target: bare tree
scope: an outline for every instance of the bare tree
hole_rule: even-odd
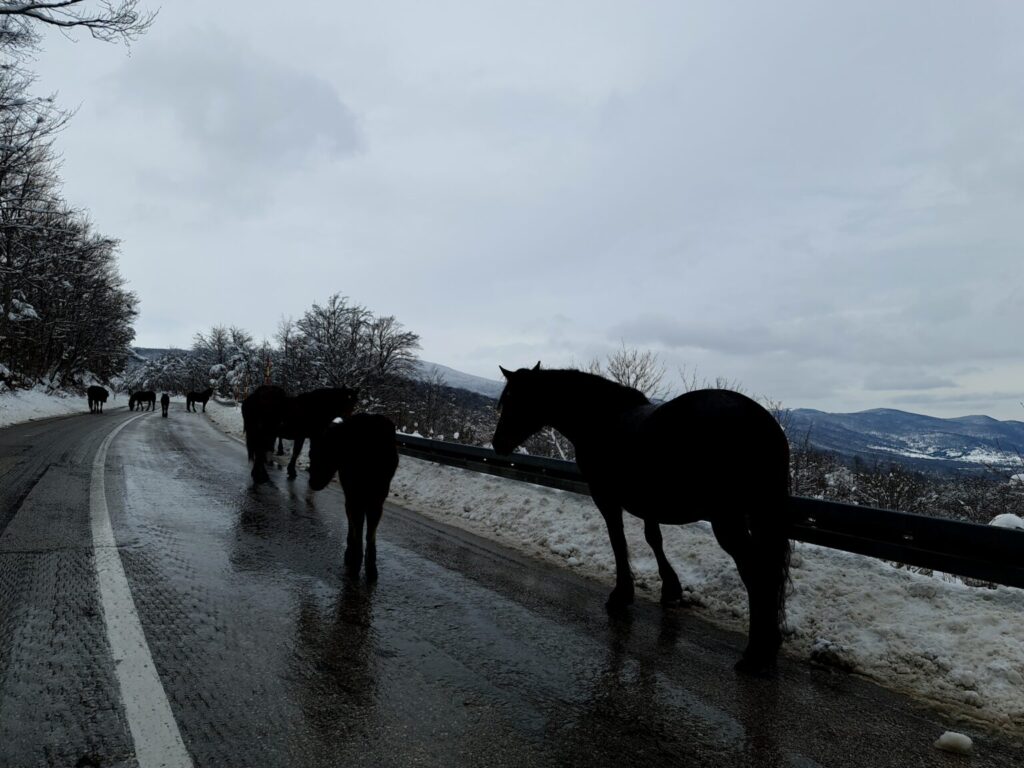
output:
[[[640,390],[649,398],[655,400],[662,400],[668,397],[671,390],[664,382],[665,368],[654,351],[626,347],[624,342],[620,349],[608,355],[604,365],[595,357],[588,366],[588,372],[609,378],[621,384]]]
[[[139,9],[139,0],[0,0],[0,49],[15,54],[36,47],[40,41],[40,28],[51,27],[65,31],[86,30],[93,38],[107,42],[121,41],[127,44],[145,32],[153,22],[157,12],[144,12]]]

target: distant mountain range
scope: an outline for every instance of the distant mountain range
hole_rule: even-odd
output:
[[[808,409],[797,409],[790,412],[787,428],[791,441],[798,443],[806,438],[812,446],[851,459],[855,457],[871,461],[896,462],[924,471],[977,471],[989,466],[1020,469],[1020,456],[1024,454],[1024,421],[1001,421],[985,416],[976,415],[945,419],[888,409],[876,409],[853,413],[829,413]]]

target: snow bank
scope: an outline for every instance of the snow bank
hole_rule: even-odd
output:
[[[784,653],[858,672],[886,686],[923,698],[954,712],[1024,735],[1024,590],[975,588],[898,568],[881,561],[798,542],[792,561],[793,592],[789,602],[790,635]],[[497,541],[507,546],[614,585],[614,562],[603,521],[588,497],[439,465],[403,456],[390,493],[392,502]],[[708,524],[698,523],[686,526],[664,526],[665,551],[679,574],[691,608],[710,620],[744,632],[746,628],[746,595],[732,562],[717,545]],[[641,522],[627,515],[626,531],[639,593],[656,600],[661,589],[656,563],[643,537]],[[210,404],[209,416],[228,431],[241,436],[240,410]]]
[[[57,394],[47,394],[41,387],[30,390],[19,390],[0,393],[0,427],[42,418],[88,412],[88,404],[85,396]],[[109,400],[107,406],[113,403]]]
[[[1011,529],[1024,530],[1024,519],[1017,515],[1008,513],[998,515],[990,521],[989,525]]]

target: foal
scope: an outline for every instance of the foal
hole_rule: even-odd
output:
[[[372,579],[377,576],[375,535],[398,463],[398,455],[394,424],[384,415],[360,413],[349,417],[340,423],[336,422],[310,440],[310,470],[309,487],[313,490],[323,490],[337,472],[345,495],[348,530],[344,561],[348,574],[357,576],[363,561],[362,529],[366,521],[366,543],[365,560],[367,578]]]

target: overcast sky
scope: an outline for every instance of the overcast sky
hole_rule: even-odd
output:
[[[495,379],[498,366],[581,364],[623,345],[656,350],[676,382],[680,368],[701,378],[723,377],[785,405],[839,411],[892,407],[944,416],[978,413],[1024,421],[1024,45],[1024,4],[1017,2],[578,2],[282,3],[165,1],[152,30],[130,48],[51,35],[37,61],[38,87],[79,111],[61,138],[66,198],[90,211],[100,232],[122,239],[121,271],[141,300],[136,343],[142,347],[189,346],[194,332],[225,323],[271,339],[279,322],[338,292],[380,314],[392,314],[422,338],[422,358]]]

